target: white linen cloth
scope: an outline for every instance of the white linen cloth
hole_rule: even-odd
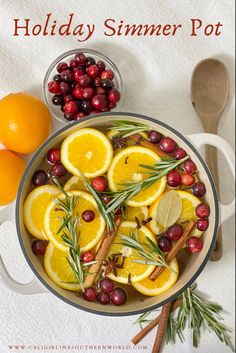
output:
[[[202,131],[202,126],[191,104],[190,91],[190,79],[193,68],[201,60],[208,57],[215,57],[223,60],[229,69],[232,84],[229,101],[220,123],[219,134],[234,146],[234,107],[233,103],[234,51],[234,0],[184,1],[176,0],[162,1],[148,0],[144,1],[136,0],[121,1],[111,0],[96,1],[16,0],[1,0],[0,31],[0,98],[11,92],[26,91],[42,97],[42,84],[45,73],[50,63],[59,55],[68,50],[85,46],[99,50],[112,59],[120,69],[124,81],[125,89],[122,110],[144,114],[155,117],[169,124],[185,135]],[[130,341],[140,328],[133,323],[137,317],[120,317],[116,318],[97,316],[78,310],[66,304],[50,293],[30,296],[15,295],[0,282],[0,353],[14,352],[7,346],[14,345],[35,345],[36,349],[27,349],[28,353],[39,352],[70,352],[77,351],[81,353],[102,352],[135,352]],[[209,262],[197,281],[199,289],[225,308],[225,324],[234,329],[234,223],[232,217],[224,225],[224,251],[222,259],[217,263]],[[70,13],[75,13],[78,23],[94,23],[96,27],[94,35],[85,43],[79,43],[74,37],[13,37],[13,18],[30,18],[33,23],[44,23],[46,14],[51,13],[60,22],[65,21]],[[108,18],[114,18],[118,23],[121,19],[130,24],[181,23],[184,28],[174,37],[128,37],[121,36],[105,37],[103,23]],[[18,243],[14,224],[7,222],[0,227],[0,251],[11,274],[19,281],[26,282],[32,279],[33,275],[24,258]],[[192,348],[191,339],[186,330],[186,340],[184,344],[178,343],[174,346],[166,346],[163,352],[202,353],[225,353],[230,351],[214,335],[205,331],[198,349]],[[201,18],[205,24],[222,21],[222,36],[190,37],[190,18]],[[227,169],[220,168],[221,180],[221,199],[225,202],[230,202],[233,192],[232,180]],[[138,352],[151,352],[156,330],[152,331],[137,348]],[[82,347],[77,350],[37,349],[38,345],[75,345]],[[99,345],[113,345],[112,349],[106,348],[85,348],[88,344]],[[56,124],[55,129],[60,126]]]

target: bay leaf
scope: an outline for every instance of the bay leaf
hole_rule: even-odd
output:
[[[158,223],[159,223],[163,226],[165,230],[170,226],[174,224],[179,218],[181,214],[182,208],[182,200],[178,194],[175,190],[171,190],[167,192],[162,196],[157,208],[157,215]]]

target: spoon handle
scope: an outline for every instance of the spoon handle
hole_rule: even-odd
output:
[[[206,148],[206,160],[208,167],[209,167],[213,177],[218,192],[219,194],[219,183],[218,164],[217,151],[215,147],[207,145]],[[210,257],[211,262],[212,261],[217,261],[221,258],[222,254],[222,227],[219,227],[218,234],[215,247]]]

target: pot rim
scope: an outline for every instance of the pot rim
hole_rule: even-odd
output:
[[[210,247],[205,257],[197,271],[183,287],[167,299],[162,301],[162,302],[151,306],[146,309],[142,309],[129,312],[130,311],[112,312],[107,312],[99,311],[82,306],[71,301],[60,294],[51,287],[38,273],[32,263],[24,246],[23,239],[21,235],[20,222],[19,207],[23,186],[30,170],[34,162],[40,154],[43,149],[56,137],[71,127],[91,119],[91,116],[85,117],[73,123],[67,125],[63,127],[50,136],[39,148],[34,154],[27,166],[20,183],[17,196],[15,213],[17,234],[20,245],[27,262],[34,274],[37,278],[46,288],[60,299],[78,309],[91,313],[104,316],[128,316],[140,314],[144,312],[154,310],[169,302],[174,300],[194,282],[203,270],[214,248],[217,237],[219,222],[219,207],[218,196],[214,182],[209,169],[204,160],[193,144],[178,131],[171,127],[167,124],[154,118],[144,115],[136,113],[118,112],[106,112],[92,115],[92,118],[97,118],[97,119],[109,116],[127,116],[140,118],[161,126],[169,130],[185,142],[193,151],[201,163],[209,180],[212,190],[215,209],[215,224]]]

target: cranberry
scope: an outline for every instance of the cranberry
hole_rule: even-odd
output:
[[[208,227],[209,225],[209,221],[206,219],[198,219],[196,225],[197,229],[201,231],[205,231]]]
[[[97,66],[95,65],[90,65],[87,69],[87,74],[89,77],[93,79],[98,76],[99,72],[99,70]]]
[[[72,75],[71,71],[67,70],[61,72],[61,76],[62,80],[66,82],[70,82],[72,79]]]
[[[206,190],[205,186],[203,182],[195,182],[197,183],[193,184],[192,189],[193,194],[198,197],[199,197],[203,196],[206,192]]]
[[[116,215],[117,216],[122,214],[123,212],[121,207],[119,207],[115,210],[114,215]]]
[[[83,100],[81,103],[81,110],[85,112],[86,113],[90,113],[91,109],[92,109],[91,102],[86,100]]]
[[[104,204],[106,205],[110,203],[112,199],[112,197],[110,196],[105,195],[101,195],[101,198]]]
[[[67,103],[74,100],[74,98],[70,93],[69,95],[65,95],[64,98],[64,103]]]
[[[86,288],[83,294],[84,299],[88,301],[95,301],[96,297],[96,292],[94,288],[92,287],[88,287],[90,288]]]
[[[120,92],[115,88],[114,88],[110,90],[108,96],[109,102],[113,103],[117,103],[120,99]]]
[[[104,176],[100,176],[96,177],[96,178],[92,180],[91,184],[94,189],[99,192],[102,192],[106,190],[108,185],[107,178]]]
[[[167,229],[166,235],[171,241],[175,241],[179,239],[180,239],[181,235],[182,237],[183,232],[183,228],[182,226],[178,224],[175,224],[171,226]]]
[[[114,84],[113,81],[112,81],[108,79],[103,79],[101,83],[101,86],[106,89],[110,89],[113,88]]]
[[[53,148],[49,150],[47,154],[47,158],[48,162],[51,162],[49,163],[54,164],[60,161],[60,150],[56,148]]]
[[[74,88],[72,93],[75,98],[79,99],[83,98],[83,89],[81,87],[78,87]]]
[[[85,74],[84,74],[80,76],[79,75],[78,81],[79,83],[82,87],[86,87],[90,86],[91,82],[91,80],[89,76]]]
[[[56,81],[54,80],[48,83],[48,89],[50,93],[54,93],[55,94],[60,92],[60,86],[59,82]]]
[[[109,104],[109,108],[112,109],[116,108],[117,104],[115,103],[110,102]]]
[[[86,222],[91,222],[95,219],[95,215],[94,211],[90,210],[87,210],[83,212],[82,215],[82,219]]]
[[[86,60],[86,67],[91,66],[89,65],[94,65],[96,63],[94,58],[90,57],[87,57]]]
[[[106,95],[106,89],[105,89],[100,86],[98,87],[96,87],[96,93],[99,94]]]
[[[70,121],[74,120],[74,116],[70,114],[64,114],[64,118],[69,121]]]
[[[99,94],[97,95],[95,95],[92,99],[92,104],[95,109],[97,109],[101,110],[107,107],[108,104],[106,96]]]
[[[87,115],[83,112],[79,112],[74,116],[74,120],[78,120],[86,116]]]
[[[84,71],[82,69],[78,68],[77,68],[73,70],[73,79],[77,82],[79,82],[79,78],[80,76],[84,75]]]
[[[163,235],[158,238],[158,245],[161,250],[165,252],[167,252],[171,250],[172,246],[172,242],[164,235]]]
[[[53,164],[52,171],[52,172],[55,177],[60,177],[64,176],[67,172],[67,171],[63,165],[59,162],[57,163],[54,165]]]
[[[184,171],[187,173],[193,174],[196,170],[197,169],[195,163],[190,159],[188,159],[188,160],[184,162],[183,167]]]
[[[110,303],[110,295],[106,293],[99,293],[97,297],[98,302],[104,305],[106,305]]]
[[[99,281],[99,288],[105,293],[111,293],[114,288],[114,283],[111,279],[107,278],[104,278]]]
[[[92,261],[94,261],[95,257],[91,250],[87,251],[82,255],[82,262],[84,263],[88,263]]]
[[[61,75],[60,74],[56,74],[55,76],[54,74],[53,80],[60,83],[62,80],[61,79]]]
[[[64,112],[71,115],[75,114],[78,110],[78,106],[76,102],[75,101],[71,101],[67,103],[64,106]]]
[[[63,103],[63,96],[59,95],[54,95],[52,98],[52,103],[55,105],[62,105]]]
[[[94,94],[94,89],[91,87],[86,87],[85,89],[84,87],[83,94],[83,98],[86,99],[90,99]]]
[[[82,53],[78,53],[75,55],[75,59],[78,65],[84,66],[86,63],[86,58],[84,54]]]
[[[69,66],[72,68],[76,68],[78,64],[76,61],[76,60],[73,59],[69,61]]]
[[[102,71],[105,69],[105,63],[104,62],[99,60],[97,63],[97,66],[101,72]]]
[[[91,110],[90,114],[96,114],[101,113],[101,111],[94,109],[92,110]]]
[[[101,86],[101,83],[102,81],[100,77],[96,77],[93,83],[95,87],[97,87]]]
[[[149,130],[148,137],[149,141],[154,144],[158,144],[161,140],[162,138],[162,134],[157,131],[153,130],[151,130],[150,132]]]
[[[38,255],[43,256],[45,253],[48,243],[47,241],[41,240],[34,240],[32,244],[32,250],[35,255]]]
[[[187,248],[190,253],[197,253],[201,251],[203,247],[203,243],[200,238],[195,237],[191,237],[187,242]]]
[[[62,73],[60,72],[67,70],[68,66],[67,63],[63,62],[61,62],[57,65],[57,69],[58,73]]]
[[[125,304],[127,300],[127,295],[125,291],[121,288],[116,288],[112,291],[111,296],[111,302],[115,305],[119,306]]]
[[[170,153],[172,153],[175,149],[177,145],[175,141],[171,138],[169,137],[165,137],[161,140],[160,145],[161,149],[165,152]]]
[[[48,178],[46,172],[42,170],[37,170],[33,175],[32,180],[32,184],[37,187],[40,186],[47,184],[46,183]]]
[[[210,209],[208,205],[203,203],[199,204],[196,208],[195,213],[198,218],[205,218],[209,217],[210,211]]]
[[[183,185],[190,186],[195,182],[195,178],[192,174],[184,173],[181,177],[181,181]]]
[[[103,70],[101,74],[101,78],[102,80],[105,79],[113,80],[114,76],[114,74],[112,70]]]
[[[173,187],[177,187],[176,186],[180,185],[181,181],[181,177],[180,173],[176,170],[172,170],[174,171],[170,171],[167,175],[167,181],[168,185],[169,185]]]
[[[66,94],[70,91],[70,87],[68,83],[66,82],[61,82],[60,85],[60,93],[65,94]]]
[[[178,160],[179,160],[185,157],[186,155],[187,157],[187,154],[185,150],[182,148],[178,147],[174,150],[173,154],[175,159]]]

